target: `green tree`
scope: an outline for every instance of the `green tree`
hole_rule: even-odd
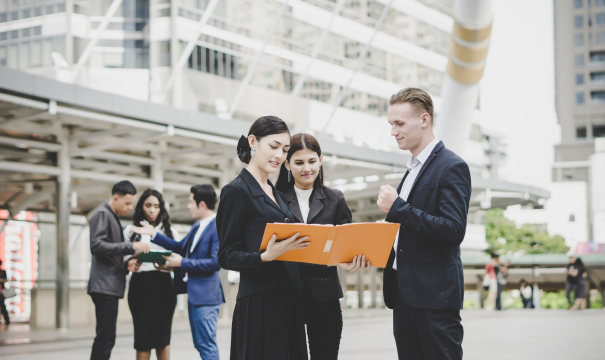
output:
[[[527,224],[518,229],[513,221],[507,219],[504,215],[503,209],[496,208],[488,210],[485,215],[485,221],[487,241],[489,245],[487,252],[508,253],[513,253],[520,252],[526,254],[566,253],[570,249],[565,245],[565,241],[560,235],[551,236],[536,226]]]

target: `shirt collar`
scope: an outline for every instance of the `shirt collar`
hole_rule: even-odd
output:
[[[429,143],[417,157],[412,157],[411,156],[406,165],[408,169],[411,169],[419,165],[423,165],[426,161],[434,149],[437,144],[439,143],[439,141],[436,137],[434,140]]]
[[[213,213],[213,214],[207,217],[202,220],[200,220],[200,228],[201,226],[202,225],[206,225],[210,222],[216,217],[216,213]]]

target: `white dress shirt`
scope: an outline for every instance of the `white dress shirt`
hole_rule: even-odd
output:
[[[151,242],[151,235],[140,235],[141,237],[140,241],[149,244],[150,250],[161,251],[166,251],[166,249],[161,246]],[[157,270],[152,263],[145,262],[141,264],[137,272],[157,271]],[[128,225],[124,230],[124,235],[125,241],[131,241],[132,232],[131,229],[132,225]],[[178,231],[173,227],[171,227],[172,237],[177,241],[181,240],[180,239]],[[165,234],[164,229],[161,223],[155,227],[156,233],[158,232],[164,234]],[[130,258],[130,255],[126,256]]]
[[[213,214],[199,221],[199,227],[195,235],[191,245],[190,252],[193,252],[202,234],[210,222],[216,217],[216,213]]]
[[[408,174],[402,186],[399,196],[401,198],[406,202],[412,189],[416,179],[421,169],[439,141],[438,139],[434,139],[431,143],[429,143],[417,157],[412,157],[407,161]],[[395,260],[393,264],[393,269],[397,270],[397,251],[399,235],[399,230],[395,240],[394,246],[395,254]]]
[[[300,189],[295,186],[294,187],[294,188],[297,198],[299,206],[303,219],[303,220],[306,224],[310,208],[310,197],[313,191],[313,188],[308,190],[304,190]]]

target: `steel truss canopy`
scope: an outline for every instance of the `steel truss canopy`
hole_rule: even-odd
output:
[[[15,213],[22,210],[55,211],[55,181],[62,173],[60,159],[69,166],[71,213],[88,215],[107,199],[112,184],[123,179],[131,180],[139,189],[154,188],[164,192],[175,221],[191,221],[186,206],[191,184],[210,183],[219,189],[235,177],[243,165],[237,158],[235,148],[238,137],[247,133],[251,123],[247,121],[221,119],[213,114],[187,111],[101,92],[0,66],[0,207]],[[342,188],[357,221],[369,221],[385,217],[374,204],[381,184],[397,186],[404,172],[409,155],[388,152],[337,142],[330,138],[318,136],[324,155],[325,180],[333,187]],[[523,203],[537,203],[550,196],[547,191],[522,185],[482,178],[473,178],[474,187],[472,205],[478,208],[492,207]],[[68,156],[58,156],[63,150]]]

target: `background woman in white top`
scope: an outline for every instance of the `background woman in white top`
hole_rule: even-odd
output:
[[[297,134],[292,136],[286,160],[282,166],[276,186],[284,195],[296,222],[339,225],[351,222],[351,212],[341,191],[324,187],[321,163],[323,158],[320,146],[316,139],[308,134]],[[337,360],[342,330],[342,313],[339,300],[343,295],[336,268],[319,265],[301,264],[301,274],[303,278],[302,300],[304,321],[306,325],[311,360]],[[365,256],[359,255],[354,258],[353,262],[338,265],[353,273],[361,268],[370,269],[370,262],[365,260]]]
[[[156,349],[157,360],[168,360],[170,352],[170,343],[172,319],[176,304],[176,294],[173,289],[172,278],[170,272],[157,270],[153,263],[142,263],[137,272],[132,274],[129,286],[128,303],[133,318],[134,332],[134,346],[137,360],[149,360],[151,356],[151,349]],[[165,250],[164,248],[150,241],[150,235],[140,235],[131,231],[131,226],[141,226],[141,222],[145,221],[155,227],[156,231],[174,239],[181,240],[176,230],[171,228],[170,218],[165,206],[162,194],[155,190],[149,189],[143,192],[136,206],[132,225],[127,226],[124,232],[124,240],[134,242],[141,241],[147,243],[151,250]]]

